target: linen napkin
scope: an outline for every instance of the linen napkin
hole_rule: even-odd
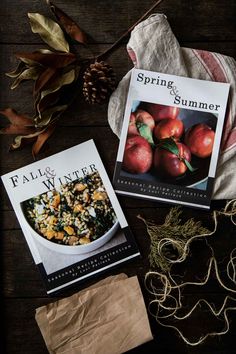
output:
[[[36,309],[36,320],[40,329],[50,354],[118,354],[123,353],[152,339],[152,336],[144,302],[138,280],[136,276],[129,278],[124,274],[119,274],[121,275],[108,277],[92,286],[75,294],[70,297],[57,301]]]
[[[233,58],[212,52],[181,47],[176,39],[164,14],[155,14],[139,24],[132,31],[130,39],[127,45],[127,51],[136,68],[199,79],[230,83],[230,93],[226,115],[220,154],[218,164],[213,194],[213,199],[230,199],[236,197],[236,175],[235,171],[236,159],[236,63]],[[113,131],[118,137],[120,136],[131,72],[130,70],[123,78],[110,98],[108,109],[108,121]]]

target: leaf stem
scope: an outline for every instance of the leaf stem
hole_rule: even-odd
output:
[[[109,56],[114,50],[118,48],[122,41],[134,28],[137,25],[149,15],[163,0],[158,0],[154,5],[135,22],[121,37],[116,40],[112,46],[107,49],[107,50],[97,57],[97,60],[103,60]]]

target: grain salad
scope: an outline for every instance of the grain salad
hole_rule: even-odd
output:
[[[51,241],[59,244],[72,246],[88,244],[104,235],[116,222],[116,216],[102,181],[98,172],[94,172],[70,183],[62,185],[59,190],[53,190],[30,199],[24,202],[23,208],[26,217],[33,229],[43,237]]]

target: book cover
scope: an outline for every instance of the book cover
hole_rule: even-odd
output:
[[[133,68],[127,99],[113,182],[115,190],[120,194],[177,204],[181,204],[205,209],[209,209],[212,196],[215,175],[229,91],[230,84],[188,78]]]
[[[96,274],[140,255],[139,251],[99,155],[93,140],[83,143],[4,175],[2,179],[23,232],[35,262],[39,268],[44,280],[48,295],[52,293]]]

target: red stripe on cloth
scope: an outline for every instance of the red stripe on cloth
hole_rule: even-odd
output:
[[[219,62],[216,57],[215,53],[207,52],[209,51],[199,50],[195,50],[199,56],[205,64],[209,70],[213,79],[218,82],[227,82],[227,77],[224,70],[222,65]]]
[[[223,151],[225,152],[230,150],[234,147],[236,146],[236,130],[231,130],[228,136],[228,138],[223,146]]]
[[[230,81],[228,79],[223,65],[217,56],[217,54],[202,50],[194,50],[194,52],[197,57],[213,81],[226,83]],[[235,143],[230,136],[232,127],[232,121],[230,105],[231,103],[229,100],[226,112],[224,125],[223,132],[221,147],[221,152],[225,152],[229,148]]]
[[[134,49],[131,49],[129,46],[127,49],[128,54],[132,61],[134,65],[135,67],[137,63],[136,53],[132,50]]]
[[[200,52],[205,52],[200,50],[194,49],[192,50],[195,55],[208,74],[213,82],[214,80],[214,78],[212,73],[209,69],[207,65],[206,66],[204,59],[203,61],[201,54],[200,56]]]

